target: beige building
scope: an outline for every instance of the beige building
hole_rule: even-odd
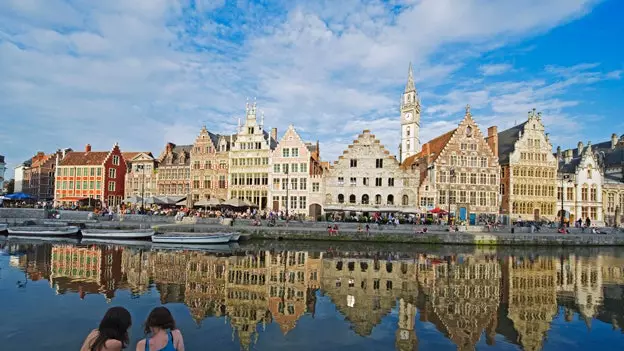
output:
[[[194,203],[202,199],[219,199],[223,200],[227,199],[229,159],[229,154],[232,136],[215,134],[208,131],[205,126],[201,130],[190,152],[191,174],[191,186],[192,202]]]
[[[557,161],[552,152],[552,145],[545,130],[540,113],[536,113],[534,109],[529,112],[527,121],[504,131],[498,133],[498,151],[501,178],[500,193],[502,197],[502,213],[506,215],[513,221],[520,219],[529,220],[554,220],[557,215],[557,207],[555,195],[557,168]]]
[[[304,142],[291,124],[277,146],[270,154],[270,165],[269,182],[271,186],[270,193],[272,200],[270,208],[274,211],[282,211],[290,215],[298,214],[311,217],[315,219],[322,214],[322,198],[321,187],[323,174],[319,151],[319,143],[313,144]]]
[[[157,172],[157,162],[154,158],[151,152],[123,152],[124,159],[126,160],[127,166],[127,172],[125,176],[125,186],[124,190],[126,199],[132,196],[145,197],[145,198],[157,195]]]
[[[403,163],[402,167],[407,170],[414,170],[420,173],[420,181],[418,188],[420,211],[424,212],[438,208],[450,211],[452,217],[473,224],[488,220],[494,220],[499,210],[499,168],[497,150],[488,144],[495,145],[497,137],[495,128],[489,128],[487,142],[477,124],[472,117],[469,106],[467,106],[465,116],[457,128],[438,137],[424,144],[421,152],[406,159]]]
[[[325,200],[325,211],[364,213],[378,212],[395,213],[415,213],[417,209],[417,186],[419,178],[418,172],[410,169],[405,170],[401,169],[400,164],[369,130],[364,130],[358,137],[329,168],[324,174]]]
[[[233,199],[237,198],[253,204],[263,210],[269,208],[268,198],[269,184],[269,160],[270,152],[276,148],[277,129],[273,129],[270,135],[263,130],[264,114],[258,124],[256,113],[256,103],[246,105],[246,115],[244,125],[240,123],[235,137],[236,141],[231,146],[229,156],[230,167],[229,198]]]
[[[190,192],[190,151],[193,145],[176,145],[172,143],[167,143],[163,152],[158,158],[157,189],[158,195],[165,196],[182,196],[186,197]]]

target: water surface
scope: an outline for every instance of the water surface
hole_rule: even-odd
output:
[[[77,350],[90,330],[96,327],[107,308],[119,305],[129,309],[133,317],[131,350],[142,336],[141,323],[153,307],[163,304],[172,311],[184,335],[188,350],[418,350],[583,350],[599,346],[601,350],[620,350],[624,348],[624,254],[617,249],[581,249],[553,251],[549,249],[478,249],[470,247],[431,247],[379,245],[325,244],[253,243],[231,253],[154,249],[150,247],[6,241],[0,256],[0,300],[3,306],[0,321],[0,342],[3,350]]]

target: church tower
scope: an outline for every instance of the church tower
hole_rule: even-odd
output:
[[[415,86],[414,82],[412,65],[410,62],[408,73],[408,78],[406,86],[401,98],[400,112],[401,114],[401,137],[400,154],[401,162],[410,156],[416,154],[421,151],[421,146],[419,137],[420,119],[421,106]]]

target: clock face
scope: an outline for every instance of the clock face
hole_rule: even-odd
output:
[[[412,113],[409,112],[405,114],[405,119],[409,121],[410,120],[412,119]]]

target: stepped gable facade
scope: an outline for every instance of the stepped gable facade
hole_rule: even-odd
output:
[[[418,173],[409,169],[402,169],[398,161],[380,142],[370,130],[364,130],[358,137],[329,168],[324,174],[325,202],[325,212],[357,212],[370,213],[374,212],[397,213],[415,213],[417,209],[417,195]]]

